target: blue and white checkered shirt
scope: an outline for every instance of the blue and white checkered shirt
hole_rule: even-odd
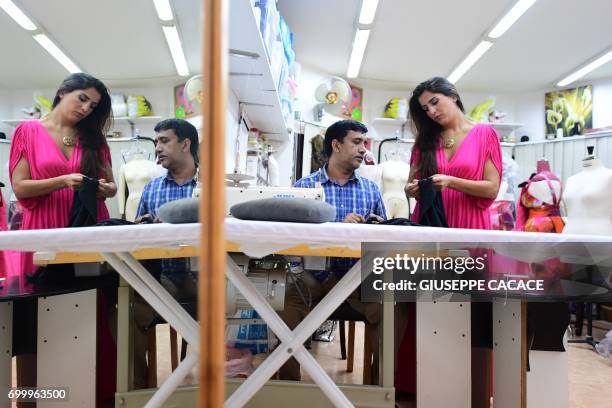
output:
[[[136,217],[140,217],[146,214],[150,214],[154,218],[156,218],[159,207],[168,202],[192,197],[193,191],[197,184],[195,177],[181,185],[177,184],[169,174],[151,180],[145,187],[138,206]],[[175,258],[173,259],[162,259],[161,262],[162,273],[166,274],[187,272],[188,266],[187,258]]]
[[[359,214],[366,218],[372,213],[386,219],[386,212],[380,191],[376,183],[368,179],[353,173],[346,184],[342,185],[329,178],[326,170],[327,164],[324,167],[308,176],[302,178],[295,183],[293,187],[308,188],[314,188],[320,183],[324,190],[326,202],[332,205],[336,208],[336,222],[342,222],[348,214],[353,213]],[[345,274],[356,261],[354,258],[331,258],[331,263],[330,268],[336,275],[339,278]],[[328,272],[318,271],[312,274],[320,281],[324,280],[327,276]]]

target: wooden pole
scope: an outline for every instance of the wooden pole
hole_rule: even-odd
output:
[[[203,63],[202,67],[204,99],[202,112],[203,116],[202,141],[200,148],[200,180],[201,184],[200,207],[201,235],[198,314],[200,323],[200,381],[199,408],[219,408],[223,406],[225,394],[224,385],[224,371],[225,349],[224,339],[225,325],[225,284],[224,193],[224,157],[227,72],[227,0],[204,0],[204,13]]]

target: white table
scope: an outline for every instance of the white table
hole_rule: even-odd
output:
[[[199,346],[198,325],[149,273],[144,269],[131,252],[147,248],[178,248],[199,246],[200,224],[187,224],[179,225],[157,224],[147,225],[7,232],[0,235],[0,249],[54,252],[60,259],[62,254],[79,253],[84,260],[91,260],[91,253],[98,253],[115,268],[126,281],[191,345],[193,350],[155,394],[146,406],[159,407],[177,387],[198,361]],[[274,253],[302,255],[345,256],[360,257],[361,242],[411,242],[417,250],[421,242],[480,242],[492,246],[509,241],[529,243],[538,242],[556,243],[563,242],[611,242],[611,237],[527,233],[491,231],[343,224],[336,223],[318,224],[306,224],[244,221],[226,218],[227,251],[240,251],[258,257]],[[301,344],[360,284],[361,278],[358,264],[350,270],[299,326],[292,333],[249,281],[238,270],[228,257],[226,275],[241,291],[278,337],[282,343],[226,401],[228,407],[243,406],[265,384],[272,374],[292,355],[296,357],[329,399],[337,406],[353,405]],[[425,396],[430,391],[433,396],[443,394],[435,391],[439,384],[467,378],[464,358],[469,351],[469,335],[467,340],[456,348],[435,350],[436,358],[445,362],[445,368],[436,372],[436,384],[419,384],[419,392]],[[514,406],[510,403],[520,396],[520,366],[506,367],[496,364],[494,374],[496,390],[507,390],[509,405],[496,400],[496,407]],[[458,396],[450,394],[455,406],[470,406],[469,389]],[[392,378],[382,376],[383,385],[392,385]],[[448,312],[437,313],[437,319],[448,318]],[[431,350],[418,350],[421,357],[429,355]],[[461,316],[469,316],[469,307],[464,307]],[[457,355],[462,356],[459,365],[455,364]],[[498,384],[498,379],[507,380],[506,384]],[[500,309],[504,314],[511,309]],[[386,348],[390,344],[383,339]]]

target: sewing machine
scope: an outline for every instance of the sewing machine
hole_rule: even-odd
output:
[[[322,187],[312,188],[275,187],[260,186],[252,185],[242,185],[238,186],[230,186],[226,187],[226,216],[231,216],[230,212],[230,208],[236,204],[259,199],[270,198],[303,198],[324,201],[324,191]]]

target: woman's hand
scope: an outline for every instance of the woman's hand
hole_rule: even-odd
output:
[[[104,179],[99,179],[98,189],[97,192],[96,196],[99,198],[107,198],[112,197],[115,195],[116,191],[116,187],[114,183],[115,182],[108,182]]]
[[[74,173],[70,174],[64,175],[62,180],[65,186],[65,187],[69,188],[74,191],[77,191],[80,187],[82,183],[84,175],[77,173]]]
[[[405,193],[408,198],[414,198],[418,200],[420,196],[419,191],[419,189],[418,180],[414,179],[413,181],[406,183],[405,187],[404,188]]]
[[[446,175],[440,174],[436,174],[432,176],[432,181],[434,186],[436,190],[441,191],[442,191],[446,188],[451,187],[451,184],[454,178],[454,177]]]

